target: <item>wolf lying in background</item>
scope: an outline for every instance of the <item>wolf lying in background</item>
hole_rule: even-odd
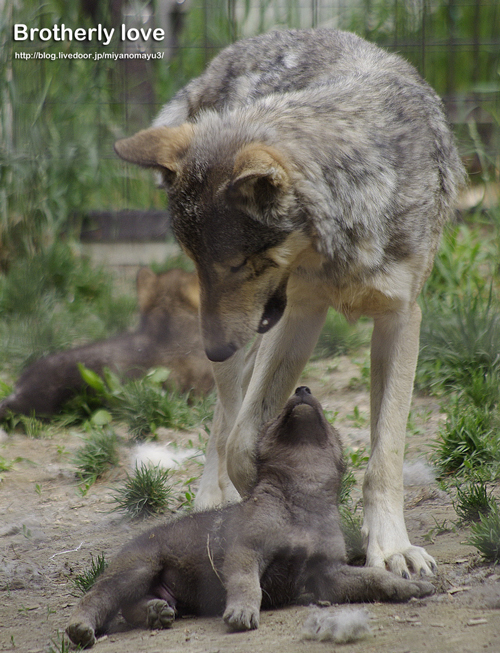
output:
[[[340,526],[338,499],[344,466],[338,432],[326,421],[319,403],[306,387],[299,387],[279,416],[264,426],[257,443],[255,484],[244,501],[222,509],[190,514],[145,532],[124,547],[89,592],[81,600],[69,621],[67,632],[72,641],[85,647],[94,645],[96,633],[102,632],[120,609],[129,623],[137,627],[164,628],[171,626],[176,614],[221,614],[231,630],[245,630],[258,628],[260,608],[276,608],[302,599],[337,603],[359,601],[402,601],[431,594],[434,590],[430,583],[403,579],[385,570],[347,566],[345,546]]]
[[[157,275],[148,268],[142,268],[137,275],[137,290],[141,321],[137,331],[120,335],[110,339],[50,355],[36,362],[26,369],[17,382],[13,393],[0,403],[0,419],[10,411],[25,414],[50,415],[56,412],[64,402],[85,386],[78,367],[80,363],[100,374],[107,368],[131,378],[137,378],[154,366],[167,366],[171,371],[168,383],[182,392],[192,390],[199,395],[209,392],[214,384],[211,366],[203,351],[198,319],[199,289],[196,274],[176,269]]]
[[[464,171],[438,97],[411,65],[350,33],[321,29],[275,32],[236,43],[216,57],[201,76],[191,82],[165,106],[151,128],[116,143],[115,149],[122,159],[159,171],[168,193],[174,232],[183,249],[195,262],[200,281],[202,330],[205,349],[214,366],[219,402],[206,464],[197,499],[198,507],[217,505],[247,495],[255,480],[255,444],[259,426],[279,412],[312,352],[330,304],[352,321],[364,314],[373,318],[371,353],[371,454],[364,482],[364,525],[368,566],[387,567],[402,575],[432,573],[435,563],[425,550],[410,544],[404,521],[402,472],[405,434],[417,358],[421,313],[416,300],[432,267],[443,226],[452,214]],[[258,332],[263,335],[250,379],[244,370],[244,347]]]

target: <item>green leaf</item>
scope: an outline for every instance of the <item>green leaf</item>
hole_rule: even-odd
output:
[[[82,379],[93,389],[97,392],[101,394],[106,394],[107,389],[105,384],[102,378],[98,374],[91,370],[87,368],[82,364],[78,362],[78,368],[80,372]]]
[[[170,370],[165,367],[157,367],[159,368],[154,368],[148,372],[147,377],[150,380],[154,383],[162,384],[169,378],[170,374]]]
[[[110,412],[105,409],[100,409],[95,412],[91,418],[91,423],[97,426],[104,426],[108,424],[112,421],[112,416]]]

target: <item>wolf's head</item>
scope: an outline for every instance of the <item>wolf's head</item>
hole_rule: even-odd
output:
[[[290,158],[274,146],[234,129],[221,126],[214,117],[198,124],[187,123],[177,127],[157,127],[141,131],[133,137],[116,142],[115,149],[119,156],[127,161],[158,170],[169,195],[174,233],[184,250],[195,261],[200,283],[200,309],[202,332],[207,355],[213,361],[224,361],[250,340],[255,333],[265,333],[278,322],[286,308],[288,278],[298,256],[311,243],[302,222],[293,182],[296,172]]]

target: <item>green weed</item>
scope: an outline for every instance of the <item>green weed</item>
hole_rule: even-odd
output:
[[[352,510],[345,504],[340,505],[341,526],[345,541],[348,560],[349,564],[363,564],[366,558],[364,543],[362,532],[362,516],[358,512],[358,504]]]
[[[312,360],[353,353],[363,346],[367,345],[369,340],[368,332],[363,322],[355,325],[349,324],[343,316],[331,308],[327,314],[326,320],[312,356]]]
[[[74,588],[78,593],[83,594],[87,593],[94,584],[98,578],[104,571],[108,565],[108,564],[103,553],[94,558],[91,553],[91,560],[89,568],[81,573],[76,575],[72,581]]]
[[[487,485],[482,481],[476,481],[472,480],[463,484],[456,484],[456,497],[452,502],[461,523],[478,522],[482,515],[486,515],[493,509],[495,502],[491,490],[488,494]]]
[[[433,517],[434,523],[435,521],[435,526],[430,529],[423,537],[427,542],[434,543],[435,537],[444,534],[453,532],[457,531],[453,525],[449,525],[447,520],[445,519],[441,522],[437,521],[435,517]]]
[[[118,463],[118,441],[115,432],[109,428],[94,426],[84,441],[84,445],[76,452],[73,462],[77,469],[77,474],[81,481],[87,489],[109,469]]]
[[[488,387],[488,392],[497,402],[500,395],[500,386],[495,384],[495,379],[499,379],[500,361],[500,307],[491,289],[488,294],[472,292],[460,299],[455,299],[450,306],[443,303],[428,304],[422,325],[420,354],[417,372],[417,384],[419,388],[428,388],[436,392],[440,392],[470,387],[472,378]]]
[[[133,475],[128,474],[124,485],[117,490],[113,498],[117,505],[114,510],[123,512],[132,517],[146,517],[163,513],[168,507],[173,497],[173,489],[170,480],[170,470],[166,470],[158,466],[150,466],[142,464],[139,468],[137,466]]]
[[[488,513],[480,515],[479,522],[471,525],[471,532],[472,534],[467,543],[477,548],[480,552],[485,560],[489,562],[500,562],[500,509],[497,503],[494,503]]]
[[[152,370],[142,379],[122,383],[115,374],[105,371],[103,378],[80,365],[81,376],[94,392],[94,398],[106,407],[113,418],[126,423],[132,436],[136,439],[141,440],[154,433],[158,427],[189,428],[211,418],[213,409],[214,397],[191,399],[174,391],[166,390],[163,385],[170,372],[165,368],[157,368]]]
[[[58,630],[55,638],[51,638],[47,653],[71,653],[74,651],[80,651],[82,650],[81,646],[75,646],[69,642],[64,632]]]
[[[500,441],[498,437],[499,417],[497,411],[493,411],[487,406],[477,406],[455,399],[450,406],[446,424],[440,430],[437,441],[433,447],[433,460],[443,475],[476,473],[486,475],[495,476],[500,468]]]
[[[0,472],[10,471],[12,469],[14,462],[12,461],[7,461],[4,457],[0,456]]]

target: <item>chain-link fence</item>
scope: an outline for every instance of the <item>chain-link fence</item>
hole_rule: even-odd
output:
[[[498,174],[500,145],[500,0],[157,0],[148,3],[131,0],[81,0],[72,4],[59,0],[0,0],[0,103],[0,260],[8,248],[36,238],[43,239],[58,232],[70,217],[93,210],[164,207],[165,197],[155,189],[149,174],[131,167],[127,170],[113,153],[113,141],[148,125],[162,104],[202,69],[221,48],[235,40],[277,27],[332,27],[351,30],[409,59],[443,97],[458,135],[462,153],[479,179],[493,179]],[[54,37],[43,39],[54,25],[75,31],[77,27],[88,31],[86,40]],[[33,39],[13,41],[16,23],[35,30]],[[116,31],[107,46],[95,28],[99,27]],[[166,34],[162,41],[142,37],[160,26]],[[136,53],[159,58],[119,58]],[[121,29],[132,30],[128,39],[121,39]]]

